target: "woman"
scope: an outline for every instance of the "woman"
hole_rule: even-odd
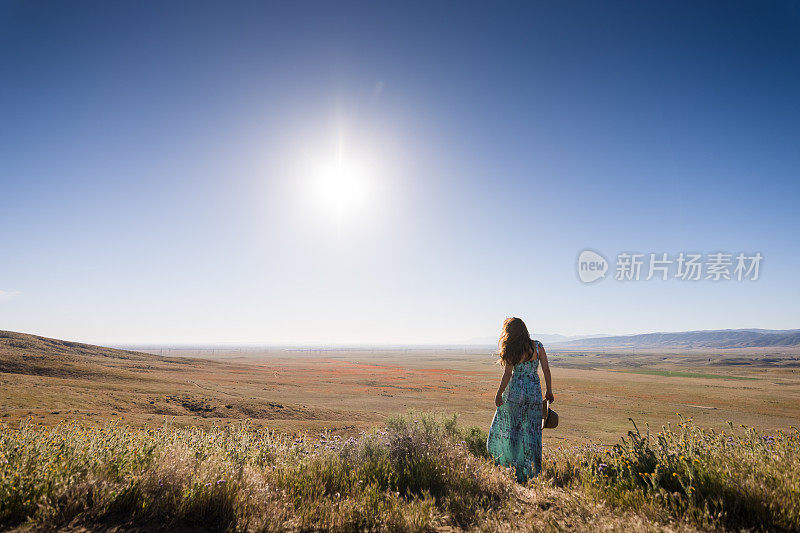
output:
[[[542,444],[542,394],[537,370],[540,360],[546,384],[545,398],[550,402],[554,401],[549,367],[546,352],[539,341],[531,340],[527,327],[521,319],[513,317],[505,319],[499,342],[500,361],[505,370],[495,399],[497,409],[487,438],[487,449],[497,464],[515,467],[518,481],[524,482],[541,471]]]

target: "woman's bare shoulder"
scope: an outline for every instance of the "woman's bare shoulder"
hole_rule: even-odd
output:
[[[533,341],[534,351],[533,358],[536,359],[540,359],[541,353],[542,353],[544,352],[544,348],[543,344],[539,341],[534,339]]]

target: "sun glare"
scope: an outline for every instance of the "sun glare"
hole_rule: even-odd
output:
[[[354,219],[357,214],[362,214],[374,200],[372,192],[374,187],[374,167],[371,163],[371,156],[357,149],[344,150],[343,136],[340,134],[336,149],[326,157],[319,158],[311,170],[311,194],[316,197],[316,205],[321,214],[334,217],[337,229],[341,231],[345,222],[349,219]]]
[[[338,159],[320,170],[316,185],[318,196],[322,204],[333,210],[337,215],[341,216],[361,206],[365,200],[366,192],[365,177],[362,170],[355,164]]]
[[[374,131],[370,137],[360,134],[356,127],[345,128],[340,122],[335,131],[322,129],[316,137],[307,136],[295,159],[298,166],[297,194],[312,217],[308,222],[318,227],[324,227],[326,231],[333,230],[341,236],[355,236],[376,227],[379,221],[375,217],[385,220],[381,211],[388,206],[387,188],[392,178],[391,154],[387,153],[385,143],[376,142],[377,136]]]

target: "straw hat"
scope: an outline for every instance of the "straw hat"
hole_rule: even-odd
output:
[[[550,402],[546,400],[543,402],[542,423],[542,428],[556,428],[558,425],[558,416],[556,412],[549,408]]]

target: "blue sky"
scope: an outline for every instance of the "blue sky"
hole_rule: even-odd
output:
[[[424,343],[457,342],[494,336],[506,315],[522,316],[534,333],[627,333],[747,327],[798,328],[800,196],[800,8],[793,2],[460,3],[52,2],[7,1],[0,4],[0,238],[0,328],[92,342]],[[758,281],[615,281],[612,276],[588,286],[577,281],[576,256],[588,247],[613,260],[618,252],[759,252],[765,257]],[[351,176],[331,189],[318,186],[332,172]]]

